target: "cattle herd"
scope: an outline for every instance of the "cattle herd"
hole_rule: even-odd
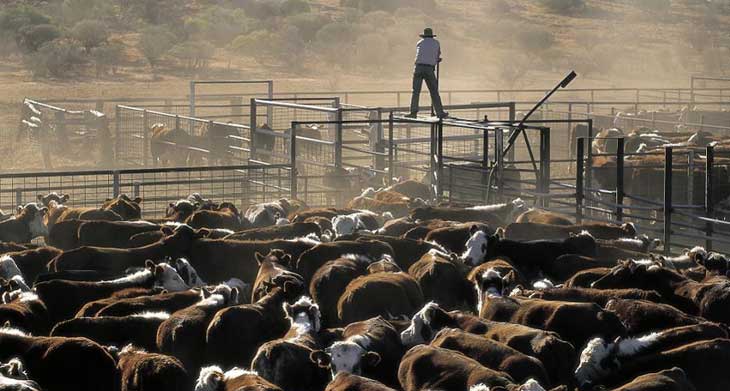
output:
[[[367,189],[343,208],[312,208],[294,199],[240,206],[194,194],[169,204],[164,218],[142,220],[143,199],[120,195],[95,208],[70,208],[68,195],[53,193],[40,195],[0,223],[0,390],[95,391],[115,390],[276,391],[381,391],[392,390],[475,391],[614,390],[629,391],[730,390],[730,262],[722,255],[696,246],[673,258],[652,252],[663,244],[637,231],[633,224],[576,223],[568,216],[530,207],[521,198],[494,205],[437,204],[429,202],[429,187],[416,181],[404,181],[383,189]]]

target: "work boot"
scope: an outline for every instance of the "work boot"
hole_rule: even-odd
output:
[[[406,118],[417,118],[417,113],[410,113],[403,116]]]

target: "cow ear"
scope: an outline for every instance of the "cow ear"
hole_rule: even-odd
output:
[[[7,284],[11,291],[17,290],[20,289],[20,285],[19,284],[16,280],[12,279],[8,281]]]
[[[145,268],[148,269],[152,269],[156,266],[154,262],[152,260],[148,259],[145,262]]]
[[[479,227],[475,224],[474,224],[470,226],[470,230],[469,232],[470,236],[475,234],[478,230],[479,232]]]
[[[133,200],[131,200],[135,203],[139,204],[144,200],[140,197],[137,197]]]
[[[497,238],[504,239],[505,237],[505,228],[501,227],[498,227],[495,231],[494,237],[495,235]]]
[[[255,252],[255,257],[257,262],[260,267],[266,258],[259,252]]]
[[[171,202],[170,202],[168,206],[170,207],[168,208],[174,208],[175,206],[175,204]]]
[[[240,293],[238,288],[237,287],[233,287],[231,290],[230,299],[229,297],[229,302],[235,304],[239,303],[238,299]]]
[[[212,291],[207,288],[208,287],[203,287],[201,290],[201,297],[202,299],[206,299],[212,295]]]
[[[23,206],[19,205],[18,205],[16,209],[17,213],[19,213],[23,211]]]
[[[282,264],[289,267],[290,266],[292,266],[292,258],[290,254],[284,254],[281,258],[280,260]]]
[[[321,350],[315,350],[310,353],[310,360],[317,365],[322,368],[330,368],[331,362],[331,358],[328,354]]]
[[[364,354],[363,358],[367,364],[368,366],[373,367],[377,366],[380,362],[381,361],[381,357],[377,352],[369,351],[368,352]]]
[[[164,269],[162,266],[158,265],[156,266],[155,267],[153,273],[154,276],[159,276],[163,274],[164,273]]]
[[[40,201],[42,201],[44,197],[42,194],[38,194],[37,196],[37,200]]]

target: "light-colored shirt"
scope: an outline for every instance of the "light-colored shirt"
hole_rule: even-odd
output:
[[[415,64],[420,64],[431,65],[435,66],[441,56],[440,44],[439,41],[433,38],[422,38],[417,44]]]

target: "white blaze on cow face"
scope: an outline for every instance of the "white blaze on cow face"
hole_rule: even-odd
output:
[[[33,218],[29,223],[29,230],[33,238],[39,237],[41,236],[46,237],[48,234],[48,228],[44,222],[44,216],[47,212],[49,208],[41,207],[35,203],[30,203],[25,206],[26,210],[28,208],[34,209],[35,212]]]
[[[357,341],[353,340],[340,341],[336,342],[324,351],[331,357],[330,369],[333,377],[340,372],[351,373],[357,375],[361,375],[362,371],[363,358],[368,354],[367,347],[370,338],[358,336]]]
[[[489,236],[483,231],[475,231],[467,241],[465,245],[466,249],[462,256],[463,261],[468,265],[473,266],[477,266],[485,261],[487,254]]]
[[[297,329],[297,336],[312,332],[318,333],[321,328],[321,313],[317,304],[310,298],[306,296],[302,296],[293,304],[284,303],[283,306],[287,319],[289,319],[291,327]]]
[[[437,331],[431,329],[430,326],[431,321],[428,315],[429,310],[440,308],[435,302],[429,302],[418,312],[414,315],[408,328],[405,329],[401,334],[401,341],[403,345],[409,347],[429,342],[424,338],[424,334],[431,336]]]
[[[482,383],[471,386],[469,389],[469,391],[490,391],[490,388],[484,384]]]
[[[356,216],[350,215],[343,216],[337,216],[332,219],[332,226],[337,237],[341,236],[351,234],[357,231],[359,224],[359,220]]]
[[[2,255],[4,256],[0,256],[0,278],[5,278],[3,279],[9,280],[16,276],[23,276],[20,270],[15,262],[13,258],[7,255]]]
[[[156,266],[155,276],[157,285],[171,292],[183,291],[190,288],[180,276],[175,268],[166,263],[161,263]]]
[[[221,384],[231,379],[237,378],[246,375],[258,376],[258,372],[246,370],[236,367],[235,367],[226,372],[224,372],[219,366],[208,366],[201,369],[200,373],[195,385],[194,391],[217,391],[221,388]]]
[[[502,296],[503,286],[501,273],[497,270],[490,268],[480,276],[475,283],[475,287],[477,294],[478,301],[476,310],[478,314],[483,305],[485,296]]]

